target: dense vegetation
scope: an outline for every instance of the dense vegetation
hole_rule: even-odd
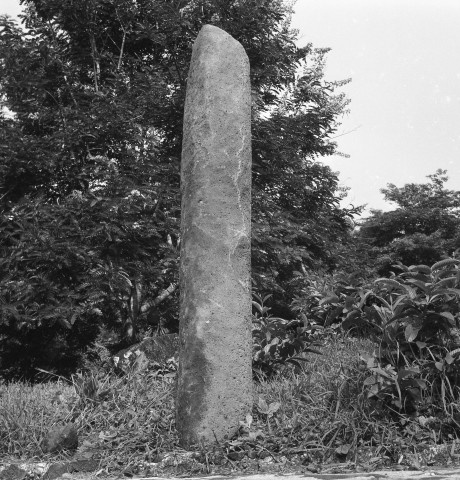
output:
[[[242,426],[239,438],[226,444],[225,458],[239,460],[251,451],[257,459],[313,447],[321,457],[356,455],[359,447],[373,447],[397,462],[403,445],[455,442],[459,435],[460,349],[460,192],[446,189],[447,171],[439,169],[424,184],[388,185],[381,193],[396,206],[392,211],[374,211],[359,221],[361,207],[349,209],[340,206],[347,190],[339,186],[337,175],[320,161],[322,157],[339,153],[333,138],[349,103],[339,88],[348,81],[325,81],[323,72],[327,50],[296,46],[296,32],[290,28],[291,7],[283,0],[177,0],[24,0],[23,28],[5,16],[0,21],[0,291],[0,380],[36,379],[37,368],[64,375],[74,385],[52,394],[50,418],[34,424],[32,410],[16,408],[26,396],[12,384],[0,394],[0,454],[35,456],[40,448],[28,439],[40,437],[48,421],[76,420],[90,448],[104,451],[109,463],[115,461],[112,438],[125,456],[133,449],[148,462],[161,451],[174,449],[172,379],[176,362],[121,379],[112,374],[109,354],[148,335],[178,331],[179,179],[182,121],[186,79],[193,41],[205,22],[222,27],[243,44],[251,61],[253,150],[252,268],[253,290],[253,371],[260,400]],[[117,410],[114,405],[133,405],[135,395],[137,407]],[[23,426],[29,422],[35,429],[32,436]],[[135,442],[148,446],[139,454]],[[42,403],[50,403],[51,386]],[[157,381],[155,392],[145,387]]]
[[[397,205],[396,209],[388,212],[372,211],[370,216],[363,221],[358,236],[365,243],[367,256],[375,263],[376,270],[381,274],[388,274],[394,264],[398,262],[408,265],[424,263],[429,264],[456,253],[460,246],[460,192],[447,189],[444,185],[448,178],[445,170],[438,169],[434,174],[428,176],[429,182],[422,184],[407,184],[399,188],[393,184],[389,184],[386,189],[382,189],[385,199]]]
[[[339,207],[342,194],[336,175],[316,158],[336,152],[332,137],[349,101],[335,90],[345,82],[326,82],[323,77],[325,50],[295,47],[296,33],[289,28],[290,10],[282,1],[243,2],[222,0],[165,2],[161,1],[30,1],[24,2],[23,29],[6,17],[2,21],[0,40],[0,72],[2,101],[0,163],[1,323],[3,370],[13,368],[30,377],[36,365],[70,371],[77,367],[81,352],[98,336],[101,327],[130,344],[149,331],[177,330],[177,281],[179,210],[179,176],[182,118],[186,79],[193,41],[203,23],[212,23],[225,29],[243,44],[250,58],[253,105],[253,282],[259,293],[274,293],[278,310],[286,312],[292,296],[291,282],[297,270],[322,267],[330,270],[338,264],[337,241],[345,243],[350,234],[350,218],[355,212]],[[21,350],[21,364],[11,362]]]

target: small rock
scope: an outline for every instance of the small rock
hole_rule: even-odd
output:
[[[10,465],[0,472],[0,480],[22,480],[26,477],[28,473],[24,470],[13,464]]]
[[[44,439],[41,446],[44,453],[54,453],[66,450],[75,451],[78,447],[78,436],[76,427],[72,422],[62,427],[57,427],[51,430]]]
[[[313,473],[319,473],[320,470],[318,466],[314,464],[311,464],[307,466],[306,465],[305,469],[310,472]]]
[[[63,463],[55,463],[50,466],[43,478],[43,480],[54,480],[63,476],[64,474],[69,473],[69,469],[67,464]]]

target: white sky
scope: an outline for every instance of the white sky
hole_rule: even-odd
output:
[[[439,168],[447,169],[450,180],[447,185],[450,189],[460,190],[460,55],[460,0],[298,0],[295,6],[294,27],[300,30],[300,45],[311,42],[315,47],[332,47],[327,58],[326,78],[330,81],[352,77],[352,83],[342,88],[351,100],[351,113],[343,119],[341,133],[351,132],[337,139],[340,151],[352,155],[348,160],[342,157],[323,159],[336,171],[340,171],[341,183],[352,188],[347,199],[356,205],[367,203],[369,208],[392,209],[392,205],[384,202],[380,189],[390,182],[400,186],[410,182],[420,183],[426,181],[425,177]]]
[[[299,29],[299,46],[311,42],[316,47],[331,47],[331,51],[327,57],[326,80],[352,79],[352,83],[342,88],[351,100],[351,113],[345,117],[338,137],[339,150],[350,155],[349,159],[339,157],[322,159],[336,171],[340,171],[341,184],[352,188],[346,201],[358,205],[367,203],[369,208],[391,209],[393,205],[385,203],[379,189],[391,182],[399,186],[411,182],[426,182],[426,176],[439,168],[447,169],[450,180],[447,187],[460,191],[460,52],[460,0],[297,0],[292,26]],[[1,0],[0,12],[16,16],[20,11],[19,0]]]

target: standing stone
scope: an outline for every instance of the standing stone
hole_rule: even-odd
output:
[[[176,423],[181,444],[185,448],[193,444],[210,444],[232,436],[237,431],[239,424],[252,409],[252,370],[250,254],[251,194],[251,102],[248,58],[241,44],[217,27],[206,25],[201,30],[194,44],[188,79],[184,118],[184,128],[181,171],[182,212],[181,221],[180,284],[180,357],[178,379]]]

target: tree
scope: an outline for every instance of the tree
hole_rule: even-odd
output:
[[[438,169],[434,174],[426,176],[430,181],[424,184],[407,184],[399,188],[392,184],[388,184],[387,188],[381,190],[386,200],[396,203],[398,208],[390,212],[374,211],[361,225],[359,237],[367,243],[373,251],[373,256],[378,258],[381,273],[386,273],[391,269],[391,265],[399,261],[406,265],[419,264],[425,264],[429,265],[445,257],[452,255],[460,246],[460,191],[446,189],[444,185],[448,179],[446,170]]]
[[[0,335],[11,335],[18,324],[33,331],[45,323],[73,329],[78,322],[122,324],[130,342],[136,340],[136,331],[164,297],[162,316],[168,315],[170,328],[177,328],[177,271],[180,207],[179,175],[183,109],[187,73],[193,41],[202,25],[209,22],[226,30],[244,45],[250,59],[253,103],[253,276],[256,289],[276,292],[285,305],[290,301],[295,272],[301,268],[332,267],[337,263],[336,243],[350,237],[349,219],[355,212],[339,208],[341,194],[336,175],[316,159],[336,152],[332,137],[349,102],[335,91],[346,82],[326,82],[322,76],[327,50],[315,50],[311,45],[301,48],[295,46],[296,33],[289,28],[291,10],[282,0],[180,0],[174,3],[155,0],[23,0],[25,32],[7,17],[2,20],[0,38],[0,93],[5,109],[0,121],[3,140],[0,152],[1,244],[3,263],[10,273],[0,278],[4,299]],[[41,298],[36,273],[40,273],[49,295]],[[49,303],[57,305],[51,321],[44,313]],[[34,304],[34,311],[13,310],[11,306]],[[27,285],[25,297],[16,285]],[[57,293],[64,285],[68,290],[64,296]]]

